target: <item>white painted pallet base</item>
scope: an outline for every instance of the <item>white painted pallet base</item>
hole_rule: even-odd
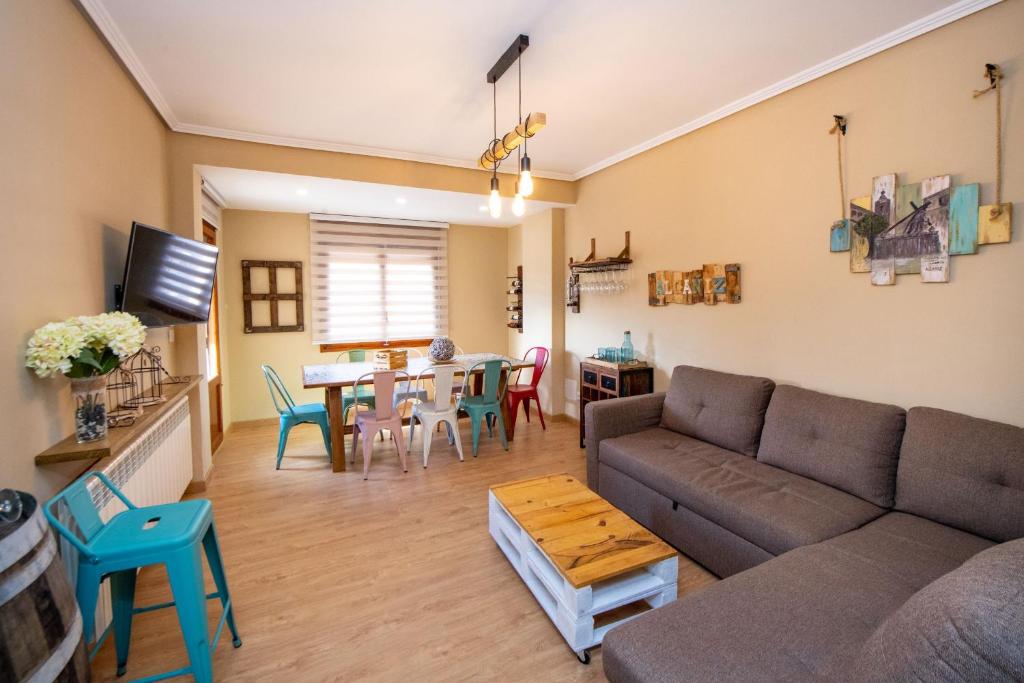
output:
[[[595,628],[595,617],[622,606],[642,600],[654,609],[677,599],[678,557],[673,557],[592,585],[576,588],[564,578],[526,531],[522,529],[491,492],[489,496],[489,532],[570,647],[582,661],[589,661],[586,650],[601,643],[606,633],[612,628],[639,615],[635,614],[616,620],[610,620]]]

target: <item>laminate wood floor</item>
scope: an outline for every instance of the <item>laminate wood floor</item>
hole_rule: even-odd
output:
[[[231,429],[215,458],[215,472],[204,496],[211,499],[243,646],[235,651],[226,632],[213,659],[217,681],[286,681],[290,683],[332,681],[604,681],[600,648],[595,648],[590,666],[580,664],[487,532],[487,490],[491,484],[565,471],[585,481],[585,460],[575,424],[550,420],[547,432],[521,419],[509,453],[484,435],[478,458],[471,458],[468,437],[464,464],[439,434],[435,435],[428,469],[423,470],[419,434],[410,455],[409,473],[403,474],[393,444],[377,441],[369,481],[361,480],[361,465],[342,473],[331,473],[317,427],[304,425],[293,430],[281,471],[274,471],[277,424],[246,425]],[[135,617],[127,674],[130,679],[183,666],[188,661],[173,608]],[[137,606],[170,599],[165,572],[156,566],[140,573]],[[715,581],[704,569],[681,557],[679,576],[679,596]],[[92,664],[95,681],[116,681],[112,637]],[[210,601],[211,630],[221,610]]]

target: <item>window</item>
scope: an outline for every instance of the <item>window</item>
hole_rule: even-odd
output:
[[[318,344],[373,343],[427,339],[447,334],[448,318],[447,224],[310,214],[310,229],[313,341]]]

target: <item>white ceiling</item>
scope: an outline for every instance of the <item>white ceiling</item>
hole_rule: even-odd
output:
[[[519,32],[530,35],[531,46],[524,55],[523,111],[539,110],[548,114],[548,127],[529,143],[537,175],[577,178],[802,83],[999,1],[995,0],[713,0],[216,0],[80,0],[173,129],[216,136],[472,166],[491,136],[491,91],[484,74]],[[498,83],[499,134],[516,122],[514,70]]]
[[[370,217],[434,221],[470,225],[508,227],[519,223],[523,220],[512,215],[510,198],[503,199],[502,217],[494,220],[487,211],[486,197],[482,195],[343,180],[209,166],[200,166],[199,171],[225,202],[227,208],[298,213],[326,213]],[[568,205],[549,202],[526,200],[526,215]]]

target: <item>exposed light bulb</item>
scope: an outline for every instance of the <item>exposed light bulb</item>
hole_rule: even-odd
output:
[[[501,199],[499,191],[499,185],[497,177],[492,177],[491,182],[491,188],[489,200],[489,206],[490,216],[493,218],[500,218],[502,210]]]
[[[512,202],[512,213],[517,217],[522,217],[525,213],[525,201],[521,193],[517,191]]]
[[[521,161],[521,172],[519,178],[519,190],[523,197],[529,197],[533,192],[533,183],[531,171],[531,162],[529,156],[524,156]]]

